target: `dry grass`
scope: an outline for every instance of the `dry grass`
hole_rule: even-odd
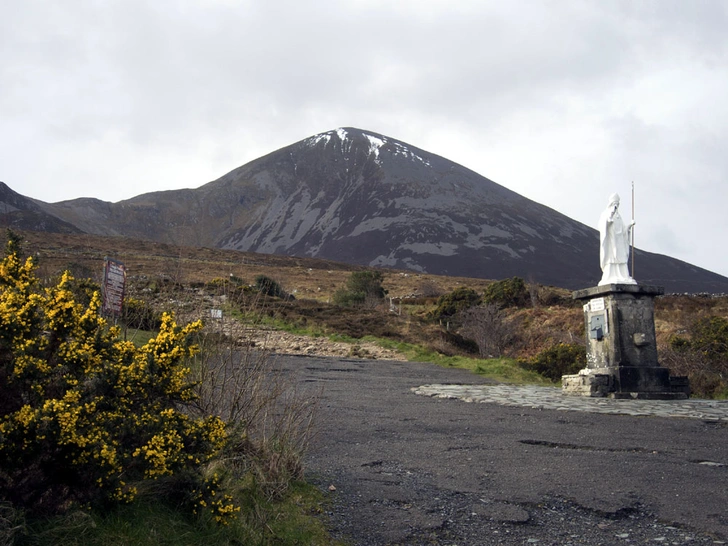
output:
[[[584,340],[584,323],[583,312],[580,307],[568,306],[551,306],[543,307],[512,310],[511,319],[519,325],[517,342],[517,356],[521,358],[531,358],[545,349],[559,343],[578,344]]]
[[[185,285],[207,282],[213,278],[236,276],[252,283],[257,275],[264,274],[276,279],[285,290],[299,298],[312,299],[323,302],[330,301],[334,292],[344,284],[351,272],[367,268],[325,260],[282,256],[206,248],[186,247],[124,238],[30,232],[20,232],[25,240],[25,250],[35,256],[41,268],[40,277],[51,275],[66,269],[86,273],[100,280],[105,256],[113,257],[125,263],[129,275],[138,278],[163,278]],[[459,286],[468,286],[478,290],[484,289],[492,281],[459,277],[447,277],[384,269],[384,287],[392,297],[404,297],[425,291],[448,292]]]
[[[214,279],[228,279],[233,276],[252,284],[257,275],[266,275],[278,281],[285,291],[294,295],[297,300],[268,302],[267,316],[305,332],[358,338],[368,336],[419,345],[446,355],[472,355],[472,351],[444,328],[426,319],[427,311],[433,308],[437,296],[463,286],[482,292],[492,281],[481,279],[439,276],[383,269],[383,285],[395,302],[401,301],[401,314],[390,312],[388,304],[372,309],[343,309],[329,304],[335,291],[344,286],[351,272],[366,268],[323,260],[258,254],[215,249],[186,247],[120,238],[23,232],[26,250],[38,257],[41,277],[56,274],[66,268],[78,276],[88,276],[100,280],[104,257],[110,256],[125,262],[133,286],[166,286],[171,289],[166,302],[177,300],[174,289],[204,284]],[[529,358],[558,343],[582,343],[584,334],[583,315],[580,306],[571,301],[569,291],[540,285],[530,292],[538,297],[539,305],[532,308],[509,310],[507,319],[518,332],[505,354],[519,358]],[[669,352],[669,340],[675,335],[686,335],[695,321],[706,316],[728,316],[728,298],[714,298],[695,296],[666,296],[657,298],[655,306],[655,324],[659,353],[677,363]],[[686,364],[679,368],[694,369]]]

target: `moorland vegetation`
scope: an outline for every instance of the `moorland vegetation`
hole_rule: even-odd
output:
[[[178,543],[202,543],[214,535],[219,543],[330,543],[319,521],[306,515],[321,510],[321,498],[303,479],[302,462],[315,413],[316,396],[301,393],[276,369],[269,345],[250,342],[249,332],[274,329],[350,343],[352,356],[371,357],[360,346],[364,339],[398,351],[408,359],[466,368],[501,381],[551,384],[585,366],[583,312],[566,291],[515,278],[490,281],[361,268],[325,262],[86,237],[53,238],[28,232],[12,236],[0,271],[2,290],[0,384],[3,394],[0,415],[0,530],[8,536],[34,543],[102,543],[121,526],[138,535],[126,542],[143,544],[149,527],[168,525],[191,537]],[[675,295],[657,298],[656,330],[661,361],[675,375],[689,375],[695,397],[728,397],[728,300],[724,297]],[[123,315],[117,320],[100,316],[98,291],[103,257],[111,251],[128,266],[128,286]],[[227,329],[212,319],[214,310],[225,315]]]
[[[101,294],[94,280],[74,278],[67,270],[49,279],[38,278],[33,258],[23,256],[19,237],[11,233],[0,267],[0,544],[269,544],[330,543],[320,521],[303,515],[319,505],[317,493],[303,482],[301,458],[310,433],[316,398],[299,396],[272,365],[265,351],[236,350],[223,336],[205,329],[201,319],[179,326],[172,310],[154,310],[142,299],[128,298],[124,316],[136,326],[156,328],[139,339],[129,339],[112,318],[102,316]]]

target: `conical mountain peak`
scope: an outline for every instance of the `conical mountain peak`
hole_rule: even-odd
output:
[[[517,276],[571,289],[595,285],[600,278],[597,231],[522,196],[452,161],[377,132],[344,126],[309,137],[254,160],[197,189],[149,193],[115,204],[80,199],[56,204],[37,203],[44,214],[84,232],[105,235],[119,235],[182,244],[329,259],[374,267],[388,267],[438,274],[496,279]],[[665,286],[668,291],[728,292],[727,278],[667,257],[638,251],[641,283]]]

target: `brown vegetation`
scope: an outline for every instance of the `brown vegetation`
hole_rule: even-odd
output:
[[[39,275],[43,277],[67,269],[79,276],[93,276],[100,280],[104,256],[114,257],[125,264],[131,277],[174,282],[187,286],[233,275],[252,283],[257,276],[263,274],[276,279],[287,292],[299,298],[312,299],[319,301],[331,301],[336,290],[344,285],[351,271],[364,271],[365,267],[318,259],[283,256],[207,248],[176,246],[168,244],[117,237],[108,237],[32,232],[20,232],[25,240],[24,247],[28,253],[37,256],[41,269]],[[482,291],[491,283],[487,280],[458,277],[449,277],[383,269],[384,285],[390,296],[396,298],[420,295],[427,297],[451,291],[459,286],[467,286]]]
[[[328,261],[203,248],[184,247],[120,238],[23,232],[26,250],[38,257],[41,278],[68,268],[77,275],[100,279],[104,256],[111,256],[126,264],[130,280],[141,299],[152,293],[169,301],[179,299],[180,291],[199,295],[202,288],[216,282],[221,286],[230,278],[252,285],[256,276],[265,275],[277,281],[285,292],[294,296],[291,300],[275,298],[266,301],[266,314],[299,328],[327,335],[337,334],[357,339],[367,335],[420,345],[447,355],[477,355],[479,347],[458,332],[458,319],[432,320],[438,297],[466,287],[482,295],[494,282],[482,279],[450,277],[381,269],[382,285],[387,292],[386,302],[378,306],[347,308],[332,304],[335,292],[346,285],[351,273],[366,268]],[[584,329],[582,308],[572,300],[567,290],[530,284],[525,287],[528,297],[519,299],[517,307],[505,307],[500,315],[507,327],[509,343],[495,352],[514,358],[530,359],[557,344],[583,344]],[[675,335],[689,337],[692,326],[702,317],[728,317],[728,297],[664,296],[656,300],[656,328],[658,351],[666,365],[676,367],[673,373],[685,373],[694,378],[698,392],[720,394],[728,384],[728,379],[719,373],[710,373],[710,381],[700,379],[705,364],[686,352],[677,355],[670,344]],[[177,295],[164,295],[167,290],[177,291]],[[502,288],[509,288],[510,284],[503,281]],[[702,383],[711,383],[703,390]]]

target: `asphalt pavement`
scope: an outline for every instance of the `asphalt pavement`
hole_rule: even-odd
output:
[[[469,372],[422,363],[280,356],[278,361],[306,388],[322,397],[315,437],[306,459],[307,476],[331,498],[328,520],[333,534],[355,545],[476,544],[728,544],[728,419],[728,405],[688,400],[693,406],[680,408],[671,401],[611,401],[624,411],[595,412],[589,399],[565,400],[558,389],[540,390],[496,386]]]

